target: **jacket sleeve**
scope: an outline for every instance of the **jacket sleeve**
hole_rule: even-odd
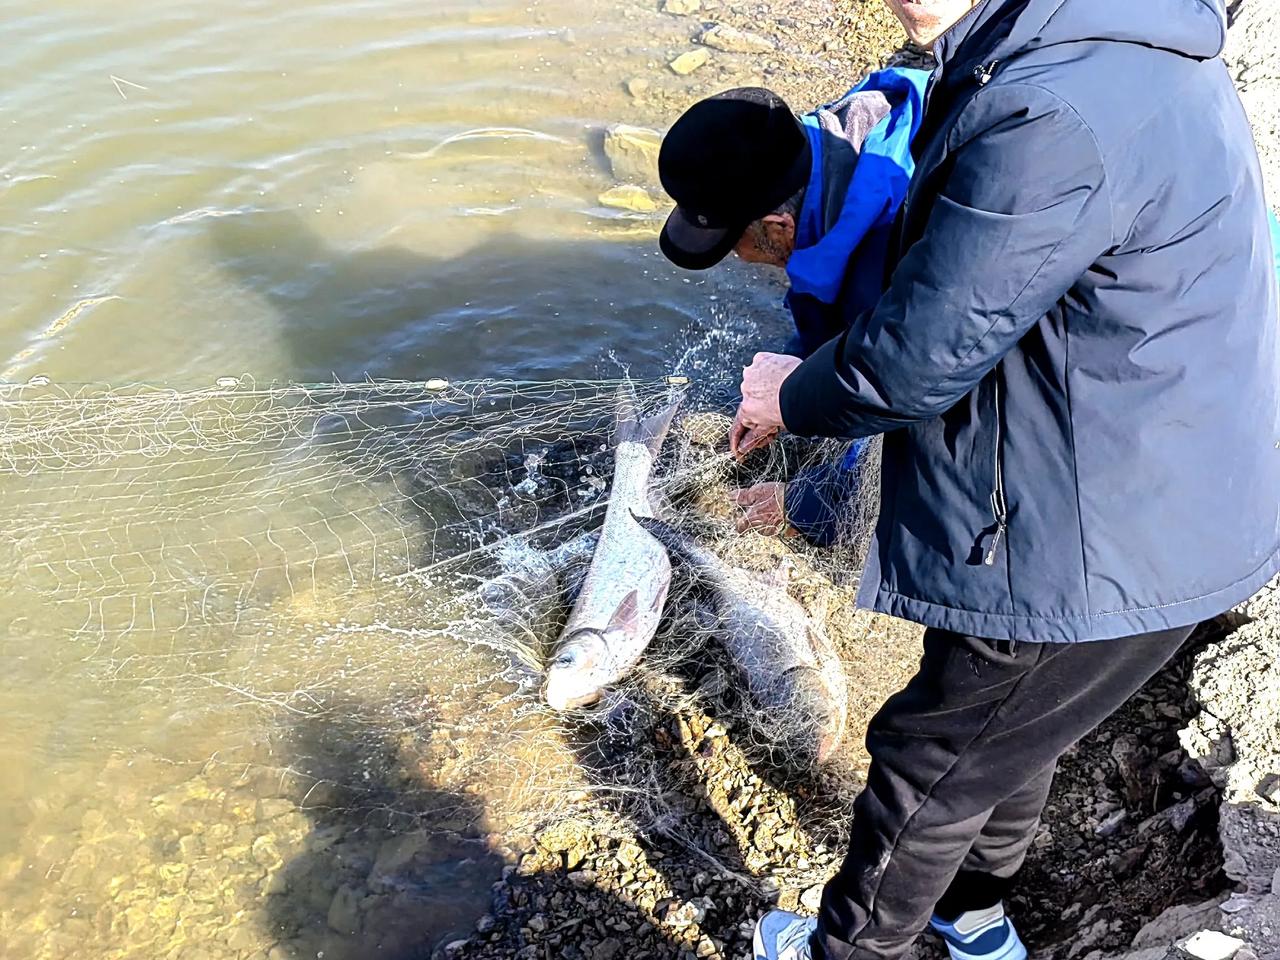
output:
[[[857,317],[842,336],[822,346],[786,379],[779,398],[785,427],[798,435],[857,438],[881,433],[941,415],[967,394],[1113,243],[1110,199],[1100,154],[1092,132],[1066,103],[1039,87],[1010,84],[979,92],[950,133],[951,164],[920,239],[906,251],[878,305]]]

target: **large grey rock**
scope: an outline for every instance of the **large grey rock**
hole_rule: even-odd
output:
[[[657,160],[663,136],[655,130],[624,124],[614,124],[605,131],[604,151],[609,161],[614,178],[620,182],[646,186],[658,185]]]
[[[1168,909],[1142,927],[1132,942],[1132,948],[1167,947],[1181,938],[1202,930],[1220,929],[1221,915],[1217,899],[1193,905],[1179,905]]]

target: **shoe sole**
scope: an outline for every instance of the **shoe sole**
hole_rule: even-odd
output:
[[[760,922],[758,921],[755,927],[753,938],[753,960],[767,960],[767,955],[761,937]]]

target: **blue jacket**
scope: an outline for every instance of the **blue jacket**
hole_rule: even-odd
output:
[[[844,330],[849,318],[875,305],[883,289],[885,262],[891,230],[914,170],[911,141],[920,125],[928,71],[891,67],[870,74],[836,102],[802,117],[810,141],[812,160],[811,175],[797,223],[796,249],[787,266],[791,286],[785,301],[793,317],[795,333],[783,351],[804,358]],[[858,462],[866,441],[854,441],[839,461],[802,470],[787,486],[785,507],[789,523],[815,545],[830,546],[840,537],[842,520],[859,488]],[[860,94],[881,93],[873,102],[884,104],[882,117],[872,124],[851,105]]]
[[[915,168],[910,144],[922,120],[924,96],[930,74],[918,69],[890,68],[869,74],[839,100],[802,117],[811,146],[811,173],[797,224],[796,247],[786,266],[791,286],[785,301],[797,329],[785,352],[804,357],[844,331],[849,318],[875,305],[882,291],[886,256],[892,228]],[[888,112],[865,133],[859,131],[859,112],[852,106],[861,94],[881,94]]]
[[[914,148],[918,167],[895,229],[890,285],[879,303],[801,365],[781,390],[783,420],[797,434],[855,438],[885,432],[880,520],[861,586],[862,603],[924,624],[997,639],[1061,642],[1100,640],[1195,623],[1230,608],[1263,586],[1280,568],[1280,355],[1277,338],[1277,277],[1259,166],[1247,120],[1219,54],[1225,38],[1224,0],[984,0],[937,44],[938,62]]]

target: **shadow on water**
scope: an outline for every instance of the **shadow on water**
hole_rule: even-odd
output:
[[[273,960],[365,960],[374,956],[397,960],[426,960],[450,956],[583,958],[603,955],[648,921],[644,911],[622,895],[548,866],[531,874],[508,871],[496,837],[488,833],[483,809],[475,798],[433,786],[432,774],[442,759],[424,744],[432,738],[425,724],[390,737],[362,718],[359,704],[335,705],[323,719],[304,719],[285,736],[292,770],[309,789],[302,808],[312,827],[269,884],[263,908],[274,946],[268,955]],[[537,930],[538,949],[528,954],[529,934]],[[586,954],[577,946],[585,937],[593,946]],[[674,947],[655,956],[678,956]],[[478,928],[482,934],[460,944]]]
[[[289,375],[298,379],[358,381],[370,377],[416,380],[437,376],[458,380],[503,377],[534,380],[618,375],[620,368],[605,361],[612,351],[625,360],[634,376],[667,374],[672,348],[706,299],[687,292],[672,269],[658,262],[651,241],[571,241],[505,236],[489,240],[457,257],[437,259],[399,247],[347,251],[331,246],[293,213],[248,213],[218,220],[209,228],[219,264],[272,307],[291,358]]]
[[[395,960],[427,958],[445,942],[466,934],[489,906],[491,885],[500,877],[504,861],[488,847],[483,812],[475,798],[435,787],[424,744],[430,736],[429,724],[391,735],[375,718],[363,717],[360,704],[331,704],[323,717],[304,719],[282,738],[291,768],[307,786],[302,808],[312,827],[268,885],[264,908],[272,937],[278,944],[271,957],[344,960],[377,956]]]

